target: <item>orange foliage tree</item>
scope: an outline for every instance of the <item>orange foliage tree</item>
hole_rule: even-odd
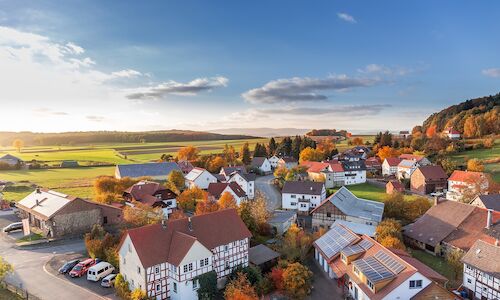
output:
[[[226,191],[220,197],[218,202],[220,209],[233,208],[237,208],[238,206],[236,201],[231,193]]]
[[[305,266],[299,263],[292,263],[284,270],[283,275],[283,287],[286,292],[290,296],[295,299],[304,299],[311,292],[312,282],[312,277],[313,273]]]
[[[352,139],[352,144],[355,145],[363,145],[364,143],[363,139],[359,137],[356,137]]]
[[[432,138],[436,133],[437,131],[436,125],[431,125],[433,126],[429,126],[426,131],[426,135],[428,138]]]
[[[256,291],[247,278],[244,273],[238,273],[236,278],[229,282],[226,286],[224,294],[224,298],[227,300],[257,300],[259,299],[257,295]]]
[[[217,211],[219,210],[219,206],[217,202],[209,199],[207,199],[204,201],[198,202],[196,206],[195,216],[196,215],[201,215]]]
[[[394,157],[398,157],[400,154],[401,153],[397,150],[389,146],[385,146],[378,150],[377,155],[380,159],[382,162],[387,158]]]
[[[226,166],[227,164],[226,160],[223,158],[219,156],[216,156],[210,160],[207,165],[207,170],[212,173],[218,173],[222,167]]]
[[[178,150],[177,157],[180,160],[184,160],[193,161],[197,160],[198,157],[200,152],[196,147],[192,146],[188,146],[181,148]]]
[[[182,192],[177,198],[178,206],[184,209],[189,210],[195,210],[197,203],[202,201],[206,201],[208,198],[208,194],[204,191],[197,187],[192,187],[194,188],[187,189]]]

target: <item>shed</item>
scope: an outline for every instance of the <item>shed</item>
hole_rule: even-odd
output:
[[[249,261],[251,265],[258,266],[264,272],[269,271],[277,262],[280,256],[279,253],[266,246],[262,244],[249,248]]]

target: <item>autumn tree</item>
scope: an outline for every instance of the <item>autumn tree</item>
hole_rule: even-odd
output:
[[[226,191],[221,196],[218,202],[220,209],[232,208],[236,208],[238,207],[237,203],[235,199],[231,193]]]
[[[226,160],[223,157],[219,156],[214,156],[209,162],[207,168],[208,171],[212,173],[218,173],[222,167],[226,166],[227,164]]]
[[[250,283],[246,276],[242,273],[238,273],[236,278],[230,281],[226,286],[224,294],[224,298],[227,300],[257,300],[259,299],[256,292],[254,287]]]
[[[208,198],[208,194],[204,191],[197,187],[192,187],[192,188],[184,190],[177,198],[177,200],[179,207],[184,208],[182,209],[194,211],[196,207],[197,202],[204,201]]]
[[[185,185],[185,180],[184,176],[182,172],[177,170],[174,170],[168,175],[167,180],[167,188],[178,194],[184,189]]]
[[[423,215],[432,205],[428,199],[424,197],[412,197],[408,199],[405,199],[404,195],[400,193],[393,193],[385,196],[384,205],[384,217],[396,219],[401,221],[405,224],[410,223],[414,221],[419,217]]]
[[[199,149],[193,146],[189,145],[190,146],[183,147],[178,150],[177,156],[178,160],[182,160],[193,161],[197,160],[200,152]]]
[[[305,261],[313,242],[313,237],[295,224],[292,224],[285,234],[283,239],[281,253],[290,261]]]
[[[463,273],[463,264],[461,260],[464,254],[461,249],[450,249],[446,254],[445,258],[448,263],[451,267],[453,271],[455,280],[458,279],[459,275]]]
[[[324,156],[324,154],[320,151],[316,149],[309,147],[307,147],[300,152],[299,159],[301,162],[306,161],[319,161],[323,160]]]
[[[280,180],[284,181],[286,176],[288,172],[288,169],[284,166],[278,166],[274,171],[274,177]]]
[[[384,146],[378,150],[377,155],[380,159],[382,162],[387,158],[394,157],[398,157],[400,154],[401,153],[397,150],[389,146]]]
[[[426,136],[429,138],[431,138],[435,136],[437,132],[437,128],[436,125],[431,125],[433,126],[429,126],[426,131]]]
[[[249,165],[251,162],[251,154],[248,142],[246,142],[242,145],[240,156],[241,154],[241,159],[244,165]]]
[[[273,282],[275,288],[279,291],[283,290],[283,272],[284,272],[283,268],[278,267],[274,267],[271,271],[270,277]]]
[[[226,143],[223,150],[223,155],[224,161],[228,163],[229,164],[235,164],[237,159],[237,155],[236,151],[232,145],[230,146],[229,147]]]
[[[312,277],[313,273],[305,266],[299,263],[291,263],[283,272],[283,288],[290,297],[294,299],[303,299],[310,294],[312,285]]]
[[[130,291],[128,283],[124,278],[122,274],[118,274],[115,279],[114,285],[115,291],[118,297],[122,299],[130,299]]]
[[[321,152],[323,155],[324,159],[326,159],[330,158],[335,155],[339,153],[333,140],[334,139],[327,138],[326,139],[322,139],[318,144],[317,146],[317,150]]]
[[[139,227],[145,225],[158,223],[164,218],[163,211],[161,207],[154,207],[138,202],[134,202],[134,207],[126,206],[123,210],[123,217],[125,221],[135,227]]]
[[[357,146],[365,144],[364,143],[364,142],[362,138],[360,137],[356,137],[352,139],[352,144]]]
[[[2,281],[6,276],[12,272],[13,272],[13,268],[11,264],[10,264],[5,260],[1,257],[0,258],[0,281]]]
[[[219,210],[219,204],[215,201],[210,199],[206,199],[206,200],[198,202],[196,205],[196,208],[195,215],[201,215],[217,211]]]
[[[141,180],[146,180],[149,178],[145,177],[134,179],[129,177],[125,177],[120,179],[110,176],[101,176],[94,180],[93,187],[94,188],[95,200],[102,203],[120,202],[124,201],[122,197],[123,191],[135,184]]]
[[[18,152],[22,152],[21,151],[24,146],[24,142],[20,139],[15,139],[12,144],[12,146],[16,149],[17,149]]]
[[[400,239],[402,238],[402,227],[400,223],[396,220],[394,219],[386,219],[379,223],[379,224],[376,228],[376,233],[377,241],[379,241],[389,236],[391,236]]]
[[[139,288],[137,288],[133,290],[130,295],[130,300],[148,300],[151,298],[147,296],[146,292]]]
[[[468,171],[479,172],[483,172],[485,168],[482,162],[478,159],[471,159],[467,161],[467,169]]]
[[[381,245],[385,247],[390,248],[405,250],[407,248],[406,247],[402,241],[400,239],[393,236],[387,236],[383,238],[378,240]]]
[[[184,212],[182,209],[175,209],[170,215],[169,213],[168,219],[171,220],[183,219],[188,217]]]

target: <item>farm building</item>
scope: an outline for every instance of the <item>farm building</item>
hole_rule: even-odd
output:
[[[163,162],[159,163],[153,163],[131,164],[117,165],[115,171],[115,178],[120,179],[125,177],[136,178],[145,177],[149,177],[156,180],[166,180],[169,174],[174,170],[182,172],[177,163],[173,162]]]

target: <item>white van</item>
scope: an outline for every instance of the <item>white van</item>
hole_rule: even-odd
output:
[[[88,269],[87,274],[87,280],[94,281],[98,281],[103,278],[112,273],[115,269],[112,265],[107,262],[99,262],[99,263],[95,265]]]

